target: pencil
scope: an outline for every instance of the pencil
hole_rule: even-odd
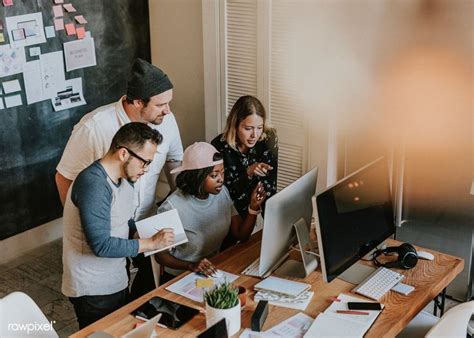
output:
[[[361,311],[347,310],[337,310],[336,313],[342,314],[346,314],[363,315],[370,315],[368,314],[370,313]]]

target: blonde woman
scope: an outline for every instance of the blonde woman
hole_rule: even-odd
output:
[[[224,183],[229,191],[235,207],[239,214],[243,217],[254,211],[249,210],[250,197],[258,182],[262,183],[268,197],[276,193],[277,181],[278,141],[275,130],[268,127],[265,110],[261,102],[253,96],[242,96],[235,103],[228,117],[224,133],[216,137],[211,143],[223,155],[225,170],[225,178]]]

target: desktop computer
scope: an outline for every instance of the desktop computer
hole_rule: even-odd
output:
[[[395,226],[387,163],[384,158],[379,158],[334,184],[316,196],[316,227],[322,274],[325,281],[329,282],[338,277],[354,284],[359,284],[369,275],[374,272],[374,268],[357,263],[362,258],[368,254],[384,241],[395,233]]]
[[[295,224],[298,232],[298,238],[302,240],[309,237],[309,229],[313,211],[311,198],[315,195],[318,169],[314,168],[270,198],[266,203],[265,208],[263,232],[261,246],[260,257],[244,270],[243,274],[260,277],[264,277],[276,269],[288,256],[289,248],[296,239],[294,228]],[[291,267],[288,267],[282,274],[293,273],[297,276],[301,273],[316,269],[317,265],[316,259],[313,257],[303,256],[305,266],[298,265],[291,263]]]

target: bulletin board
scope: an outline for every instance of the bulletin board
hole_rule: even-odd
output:
[[[87,113],[100,106],[117,101],[126,92],[126,84],[133,60],[137,57],[150,61],[149,11],[147,0],[3,0],[0,4],[0,161],[0,240],[4,239],[62,216],[62,208],[54,181],[55,170],[74,125]]]

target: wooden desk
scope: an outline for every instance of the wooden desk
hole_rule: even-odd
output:
[[[364,337],[393,337],[401,331],[411,320],[418,313],[450,283],[464,269],[464,261],[459,258],[425,249],[434,254],[436,258],[432,261],[420,260],[415,268],[411,270],[397,270],[406,276],[405,283],[416,287],[408,297],[394,292],[389,292],[380,300],[386,307]],[[129,313],[154,296],[158,296],[196,308],[203,311],[203,305],[165,290],[167,286],[182,277],[179,277],[154,290],[78,332],[70,337],[86,337],[95,331],[102,330],[114,336],[119,337],[132,329],[137,320]],[[313,318],[326,309],[330,304],[329,297],[336,296],[342,292],[349,293],[354,285],[335,278],[330,284],[324,282],[319,268],[302,281],[312,284],[312,289],[315,293],[312,300],[304,312]],[[241,244],[229,249],[212,259],[213,263],[219,268],[232,273],[238,274],[259,255],[260,249],[261,231],[252,237],[247,243]],[[193,337],[205,330],[205,313],[201,313],[176,331],[160,328],[156,329],[157,333],[167,337]],[[242,330],[250,326],[250,319],[256,304],[253,300],[254,292],[253,287],[260,279],[247,276],[241,276],[234,283],[246,287],[248,291],[247,305],[242,309]],[[267,330],[300,311],[271,305],[263,330]],[[391,241],[389,245],[398,245],[398,241]]]

